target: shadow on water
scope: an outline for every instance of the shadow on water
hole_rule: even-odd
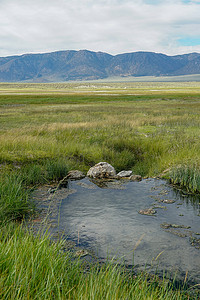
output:
[[[177,187],[172,185],[172,187],[174,191],[177,198],[180,198],[180,200],[185,202],[186,204],[190,206],[191,204],[194,208],[194,210],[198,212],[199,215],[200,213],[200,194],[196,194],[188,193],[185,191]]]

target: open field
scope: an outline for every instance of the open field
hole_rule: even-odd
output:
[[[99,79],[98,82],[106,82],[104,81],[111,82],[147,82],[145,83],[154,82],[191,82],[200,81],[200,74],[192,74],[190,75],[169,76],[142,76],[138,77],[134,76],[116,77],[109,77],[106,79]]]
[[[51,160],[64,159],[69,166],[78,167],[85,171],[92,165],[103,160],[110,162],[118,171],[128,168],[144,176],[156,176],[166,169],[185,164],[192,164],[199,165],[200,149],[200,83],[182,83],[169,85],[165,83],[131,84],[128,89],[121,89],[121,84],[111,84],[106,88],[112,90],[112,94],[103,94],[105,87],[101,86],[91,94],[94,88],[90,84],[86,87],[78,84],[51,84],[48,90],[46,84],[36,85],[35,90],[32,95],[0,95],[0,163],[8,163],[21,164],[41,161],[42,158]],[[22,85],[20,89],[31,91],[33,84],[26,86]],[[56,90],[55,86],[63,93],[52,94],[50,89]],[[40,89],[45,91],[45,95],[34,95]],[[77,90],[79,92],[67,94],[67,90]],[[137,90],[136,94],[129,94],[129,90]],[[18,84],[7,84],[11,89]],[[99,96],[99,90],[103,92]],[[117,93],[119,88],[121,94]],[[3,87],[0,92],[3,94]]]
[[[91,166],[100,161],[106,161],[112,164],[117,170],[130,169],[135,173],[144,176],[157,176],[167,169],[165,175],[173,181],[194,192],[200,192],[200,83],[196,82],[170,83],[72,83],[38,84],[0,84],[0,218],[1,224],[21,219],[34,209],[29,200],[30,187],[63,178],[70,169],[77,168],[86,172]],[[170,289],[166,293],[166,286],[159,288],[155,284],[149,285],[143,280],[137,282],[133,290],[133,283],[126,285],[127,277],[123,277],[112,269],[107,269],[105,273],[95,270],[88,276],[81,274],[77,275],[80,269],[70,265],[68,288],[64,289],[61,284],[68,282],[64,270],[56,285],[54,275],[64,263],[60,256],[48,263],[45,259],[47,255],[51,256],[51,251],[59,251],[59,247],[53,250],[46,240],[34,239],[14,229],[4,229],[7,234],[2,234],[0,238],[1,255],[0,273],[2,278],[0,282],[2,299],[24,299],[38,297],[44,299],[65,299],[66,294],[73,299],[81,299],[79,295],[89,295],[87,299],[94,299],[94,295],[98,295],[96,299],[121,299],[134,296],[138,299],[156,299],[184,299],[184,297],[173,293]],[[33,250],[32,254],[27,252],[32,264],[25,277],[21,267],[20,257],[30,246]],[[105,286],[107,281],[111,284],[118,282],[112,296],[110,288]],[[49,272],[46,279],[47,287],[41,279],[49,267]],[[40,273],[36,273],[42,264],[42,258],[45,266]],[[106,287],[103,295],[99,294],[102,286]],[[41,255],[41,264],[37,259],[37,255]],[[34,279],[28,287],[29,278]],[[15,285],[10,286],[14,279]],[[137,294],[132,293],[138,288]],[[12,263],[7,265],[7,259]],[[16,265],[15,270],[10,267]],[[77,280],[73,281],[75,275]]]
[[[138,81],[124,81],[127,79],[125,77],[123,82],[118,78],[113,78],[113,82],[107,81],[101,81],[103,80],[93,81],[72,82],[64,83],[0,83],[0,94],[4,95],[9,94],[19,94],[17,95],[26,94],[40,94],[54,94],[67,95],[65,94],[75,95],[79,94],[94,95],[92,94],[101,95],[114,94],[114,96],[123,94],[124,95],[170,95],[179,94],[183,95],[194,94],[199,94],[200,90],[200,82],[194,80],[193,82],[188,82],[187,79],[190,80],[190,76],[182,76],[187,81],[180,82],[175,80],[177,77],[173,77],[175,81],[169,82],[165,82],[163,77],[163,82],[154,82],[157,78],[152,77],[150,81],[146,82]],[[198,79],[200,75],[196,75]],[[132,78],[135,80],[140,78]],[[148,76],[147,79],[150,79]],[[166,80],[170,78],[166,78]]]

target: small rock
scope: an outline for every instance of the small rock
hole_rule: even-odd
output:
[[[142,176],[140,175],[131,175],[129,179],[131,180],[129,181],[141,181],[142,180]]]
[[[174,200],[165,199],[165,200],[162,201],[162,202],[167,204],[171,204],[175,202]]]
[[[149,209],[144,209],[139,211],[138,213],[143,215],[147,215],[152,216],[156,214],[156,210],[155,210],[151,208],[147,208]]]
[[[190,238],[190,244],[196,248],[196,249],[200,249],[200,239],[199,238],[191,237]]]
[[[89,254],[87,250],[83,249],[79,250],[77,250],[75,254],[77,257],[81,257],[85,256]]]
[[[85,177],[84,173],[78,170],[72,170],[68,172],[67,176],[64,177],[59,183],[59,187],[67,188],[68,186],[68,180],[79,180],[84,178]]]
[[[79,180],[84,178],[85,176],[86,175],[82,172],[78,170],[73,170],[69,171],[66,177],[71,180]]]
[[[106,162],[100,162],[94,166],[90,168],[87,174],[88,177],[97,178],[115,178],[116,176],[116,172],[113,166]]]
[[[130,177],[132,175],[132,171],[122,171],[118,173],[117,176],[119,179],[122,178],[126,177]]]

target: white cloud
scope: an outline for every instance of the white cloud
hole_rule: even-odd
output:
[[[200,52],[200,45],[194,46],[179,46],[178,39],[183,36],[198,36],[200,31],[200,8],[199,1],[194,0],[189,3],[184,3],[180,0],[176,1],[136,0],[137,1],[125,0],[50,0],[46,1],[32,0],[27,1],[23,0],[0,0],[0,54],[1,56],[31,52],[45,52],[58,50],[79,49],[87,49],[97,51],[102,51],[114,54],[125,52],[140,51],[152,51],[173,54],[191,52],[196,51]]]

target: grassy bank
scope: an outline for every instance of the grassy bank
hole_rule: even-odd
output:
[[[188,290],[185,286],[174,287],[172,283],[168,282],[165,278],[159,278],[142,274],[135,275],[133,267],[133,272],[128,271],[123,267],[110,263],[102,265],[95,264],[85,265],[78,260],[71,251],[63,252],[65,245],[65,241],[52,242],[47,234],[40,233],[32,235],[31,231],[26,231],[17,221],[30,212],[30,203],[25,202],[26,206],[24,210],[20,209],[18,214],[16,208],[13,204],[27,198],[26,192],[18,177],[15,178],[12,173],[12,181],[15,187],[15,192],[10,199],[12,199],[11,211],[7,214],[1,215],[0,238],[0,298],[3,299],[104,299],[173,299],[198,299],[198,292],[192,288]],[[18,189],[16,187],[18,182]]]
[[[153,278],[149,278],[141,274],[136,277],[127,272],[121,267],[109,264],[99,267],[98,265],[90,267],[87,271],[83,264],[77,259],[74,260],[72,254],[62,252],[63,242],[55,243],[50,242],[47,236],[39,237],[41,236],[34,237],[30,234],[26,234],[20,227],[15,228],[10,226],[10,230],[8,230],[8,225],[5,229],[1,227],[0,240],[0,255],[1,259],[0,268],[0,295],[1,299],[96,299],[167,299],[189,299],[186,293],[182,293],[177,291],[173,291],[170,285],[164,281],[158,281]]]
[[[115,266],[93,267],[87,273],[77,260],[73,260],[70,253],[61,253],[62,243],[51,243],[46,236],[33,237],[11,222],[21,221],[25,216],[33,211],[34,207],[30,200],[30,191],[34,186],[53,181],[57,181],[64,177],[70,169],[76,168],[85,172],[98,161],[106,161],[112,164],[117,170],[130,169],[143,176],[156,176],[168,168],[172,171],[168,175],[172,181],[194,192],[199,192],[200,122],[199,114],[200,106],[200,83],[158,84],[114,84],[84,85],[78,84],[30,85],[0,84],[0,221],[1,225],[0,248],[0,278],[0,294],[2,299],[188,299],[187,295],[173,290],[165,281],[161,284],[156,280],[150,281],[143,275],[136,277]]]
[[[31,173],[21,173],[21,169],[20,171],[9,172],[3,180],[1,177],[0,193],[1,217],[0,234],[0,298],[4,299],[110,299],[198,299],[197,292],[189,290],[180,286],[181,290],[174,288],[172,284],[166,280],[142,274],[135,275],[133,268],[133,272],[128,271],[123,267],[110,263],[102,265],[95,264],[85,265],[78,259],[74,255],[70,250],[63,252],[65,245],[65,241],[54,242],[50,240],[48,235],[41,232],[36,235],[22,227],[19,222],[33,210],[29,197],[30,189],[25,188],[27,183],[24,178]]]

